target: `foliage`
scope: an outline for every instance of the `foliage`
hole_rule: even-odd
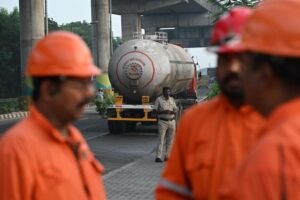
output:
[[[208,99],[211,99],[216,96],[220,94],[220,90],[219,86],[217,82],[215,82],[211,84],[208,94]]]
[[[1,100],[0,105],[0,114],[4,114],[8,113],[13,112],[17,109],[18,103],[17,98],[13,98],[11,99],[7,99]]]
[[[256,5],[262,1],[263,0],[207,0],[208,2],[215,3],[221,7],[220,12],[219,11],[216,15],[215,13],[216,20],[220,16],[225,12],[234,7],[241,6],[251,7],[255,7]]]
[[[113,37],[113,51],[122,44],[122,39],[119,37]]]
[[[29,106],[30,101],[30,97],[19,97],[18,100],[18,107],[19,109],[17,110],[26,111],[27,111]]]
[[[92,45],[91,30],[91,24],[90,24],[85,21],[82,22],[78,21],[77,22],[73,22],[65,24],[62,24],[60,27],[61,30],[69,31],[77,34],[81,36],[83,40],[87,43],[90,48],[91,49],[92,49]]]
[[[14,107],[13,103],[4,103],[0,104],[0,114],[4,114],[9,113],[14,111]]]
[[[233,7],[239,6],[254,7],[260,2],[262,1],[260,0],[208,0],[211,2],[215,2],[222,6],[223,8],[227,10]]]
[[[229,10],[234,7],[241,6],[251,7],[251,8],[256,6],[256,5],[262,1],[263,0],[206,0],[209,2],[214,3],[220,6],[221,7],[220,12],[218,12],[215,16],[216,19],[220,17],[223,13]],[[210,85],[210,89],[208,93],[208,98],[210,99],[220,94],[220,89],[218,83],[215,82]]]
[[[8,11],[0,7],[0,72],[1,70],[0,77],[0,98],[7,98],[16,97],[20,95],[21,88],[20,63],[20,30],[19,26],[20,22],[19,17],[19,12],[16,7],[11,13],[6,12]]]
[[[5,8],[0,8],[0,73],[0,99],[9,98],[13,98],[21,96],[21,82],[22,84],[21,76],[20,45],[20,22],[19,11],[16,7],[10,14]],[[81,36],[90,47],[92,42],[91,35],[91,24],[85,21],[81,22],[73,22],[65,24],[60,25],[55,21],[51,18],[48,18],[48,24],[49,32],[57,30],[65,30],[74,32]],[[114,49],[121,44],[121,38],[117,37],[113,39],[113,45]],[[26,108],[27,104],[25,101],[21,100],[19,105],[22,110]],[[10,110],[10,104],[3,104],[1,109],[6,111]]]
[[[107,107],[114,104],[114,95],[110,94],[104,93],[103,98],[96,98],[95,100],[96,110],[102,117],[106,117],[107,111]]]
[[[53,18],[48,18],[48,26],[49,32],[53,31],[60,30],[60,28],[57,22],[52,19]]]
[[[92,35],[91,30],[92,32],[92,28],[91,24],[85,21],[81,22],[79,21],[77,22],[73,22],[61,25],[59,28],[62,30],[73,32],[81,36],[86,43],[87,43],[91,50],[92,48]],[[120,37],[113,37],[112,46],[113,44],[113,50],[114,50],[119,46],[120,46],[122,42]]]
[[[28,97],[20,97],[18,98],[2,99],[0,102],[0,114],[4,114],[13,112],[18,111],[27,111],[28,109],[30,98]]]

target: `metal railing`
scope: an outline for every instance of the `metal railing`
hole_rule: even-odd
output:
[[[0,104],[3,103],[11,103],[19,101],[18,100],[18,98],[9,98],[5,99],[0,99]]]

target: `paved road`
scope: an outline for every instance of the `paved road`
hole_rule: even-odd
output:
[[[89,144],[96,157],[103,163],[106,169],[105,173],[108,173],[122,166],[130,163],[144,156],[153,152],[156,145],[157,138],[156,134],[152,133],[143,133],[137,132],[135,133],[129,133],[121,135],[112,135],[110,134],[88,141]],[[152,160],[154,161],[154,155]]]

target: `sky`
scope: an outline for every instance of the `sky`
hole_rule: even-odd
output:
[[[91,22],[91,0],[48,0],[48,17],[51,18],[59,24],[68,23],[76,21],[84,21]],[[208,53],[205,48],[188,48],[188,52],[193,56],[195,61],[198,61],[200,68],[215,67],[216,65],[216,57],[213,53]],[[112,15],[112,25],[113,35],[116,37],[121,37],[122,33],[121,32],[121,17],[118,15]],[[0,6],[8,10],[8,11],[12,11],[14,7],[19,7],[19,0],[0,0]]]
[[[76,21],[82,21],[84,20],[88,22],[91,22],[91,1],[89,0],[49,0],[47,1],[48,9],[48,17],[51,18],[59,24],[68,23]],[[113,33],[115,37],[120,37],[121,35],[121,17],[118,15],[112,15],[112,23]],[[19,0],[1,0],[0,3],[0,7],[4,7],[6,9],[10,11],[15,7],[19,7]]]

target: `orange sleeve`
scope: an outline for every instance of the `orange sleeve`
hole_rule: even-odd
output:
[[[192,193],[188,181],[185,166],[185,160],[187,159],[183,156],[188,154],[184,150],[184,140],[186,140],[188,136],[187,135],[188,131],[184,127],[184,122],[181,122],[178,127],[177,131],[171,152],[169,159],[166,163],[163,173],[160,179],[157,187],[155,193],[157,200],[187,200],[192,199]]]
[[[11,148],[9,144],[4,144],[0,142],[0,200],[30,200],[35,197],[32,196],[33,184],[33,179],[32,174],[28,165],[28,161],[26,161],[26,153],[19,150],[18,153]]]

